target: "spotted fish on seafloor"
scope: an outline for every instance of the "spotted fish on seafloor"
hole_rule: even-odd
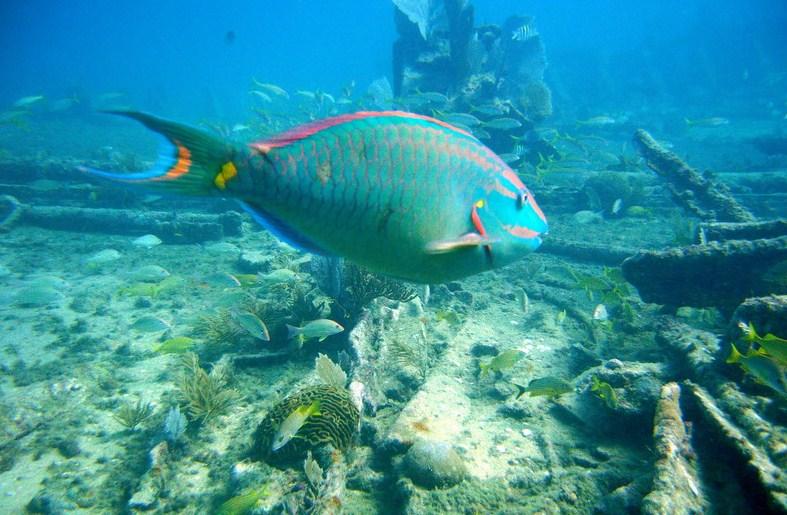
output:
[[[139,112],[114,111],[138,121],[167,138],[173,149],[152,170],[130,173],[117,173],[81,168],[97,176],[184,194],[237,198],[249,213],[278,237],[308,252],[344,257],[370,270],[424,284],[445,282],[509,264],[538,248],[548,222],[528,189],[510,167],[472,135],[445,122],[412,113],[390,111],[347,114],[307,124],[266,140],[242,146],[190,127]]]

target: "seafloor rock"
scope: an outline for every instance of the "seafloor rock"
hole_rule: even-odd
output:
[[[68,511],[75,509],[74,504],[67,505],[50,494],[46,490],[42,490],[35,495],[26,506],[26,512],[30,514],[57,515],[64,514]]]
[[[270,252],[266,252],[253,250],[251,251],[245,251],[238,257],[238,267],[242,272],[251,274],[269,271],[274,257]]]
[[[696,378],[706,376],[712,369],[716,362],[717,355],[721,347],[720,338],[716,335],[690,326],[670,316],[664,316],[658,319],[656,340],[664,348],[673,352],[677,357],[673,361],[681,376]]]
[[[317,385],[302,389],[292,394],[271,408],[255,430],[251,455],[256,459],[279,462],[285,460],[305,457],[307,452],[330,444],[337,449],[343,449],[349,446],[359,427],[360,414],[346,389],[327,385]],[[315,400],[320,400],[320,414],[310,416],[292,439],[275,453],[271,452],[272,441],[281,423],[298,407],[310,405]]]
[[[595,513],[610,514],[633,514],[640,513],[642,500],[647,493],[651,483],[650,477],[647,473],[632,481],[616,488],[599,503],[595,508]]]
[[[594,431],[622,434],[642,433],[642,419],[651,419],[659,394],[660,388],[668,374],[668,366],[658,363],[624,362],[613,358],[602,365],[587,370],[576,380],[580,394],[562,397],[555,405],[554,414],[568,422],[572,421]],[[591,390],[594,378],[610,386],[614,392],[614,398],[603,396],[601,391]]]
[[[763,336],[770,333],[783,338],[787,338],[787,295],[771,295],[766,297],[757,297],[747,299],[736,308],[731,319],[727,334],[729,340],[736,341],[741,335],[741,331],[738,326],[738,322],[751,323],[759,334]]]
[[[766,281],[766,274],[776,265],[787,259],[787,236],[778,238],[748,241],[737,240],[720,243],[716,242],[655,251],[642,251],[624,261],[622,267],[625,279],[635,285],[643,301],[675,306],[716,307],[730,312],[747,297],[787,293],[787,285]]]
[[[689,458],[693,453],[680,407],[680,388],[675,382],[663,385],[654,420],[654,428],[655,450],[657,457],[652,489],[642,502],[642,514],[653,515],[704,513],[708,507],[702,491],[697,472],[693,463]]]
[[[449,443],[424,439],[415,441],[406,454],[403,463],[404,473],[418,485],[428,488],[443,488],[453,486],[461,482],[467,476],[467,470],[462,459]]]

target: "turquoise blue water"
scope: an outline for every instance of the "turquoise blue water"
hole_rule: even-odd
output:
[[[0,513],[742,513],[787,512],[787,342],[787,4],[779,0],[624,2],[482,0],[127,2],[33,0],[0,4],[0,344]],[[104,111],[143,111],[184,126],[147,119],[148,127]],[[455,268],[427,279],[408,258]],[[354,112],[402,111],[379,125]],[[105,180],[107,176],[155,179],[144,185]],[[412,209],[410,192],[423,190],[426,208]],[[448,139],[419,139],[411,127]],[[283,141],[274,136],[315,121]],[[320,148],[327,130],[340,138]]]

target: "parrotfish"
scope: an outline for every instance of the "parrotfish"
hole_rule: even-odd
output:
[[[457,279],[511,263],[539,247],[542,235],[547,232],[547,220],[527,187],[507,164],[469,133],[440,120],[411,113],[392,111],[346,114],[307,124],[266,140],[240,146],[191,127],[138,112],[113,112],[136,120],[166,137],[173,151],[149,171],[118,173],[82,168],[98,176],[183,194],[220,196],[237,199],[254,218],[281,239],[301,249],[323,255],[341,256],[375,272],[420,283],[437,283]]]

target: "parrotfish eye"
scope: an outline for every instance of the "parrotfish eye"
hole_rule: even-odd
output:
[[[517,195],[516,204],[517,202],[517,209],[521,210],[527,203],[528,199],[528,195],[527,192],[521,192],[521,193]]]

